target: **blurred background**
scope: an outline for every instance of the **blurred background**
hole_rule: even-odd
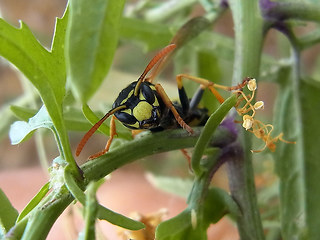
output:
[[[0,187],[6,194],[15,207],[20,211],[37,192],[48,179],[47,171],[42,169],[46,164],[40,162],[37,144],[45,144],[45,153],[48,165],[58,154],[54,140],[51,134],[44,133],[40,141],[37,136],[33,136],[31,140],[12,146],[8,137],[8,126],[15,120],[13,116],[9,118],[3,118],[9,114],[9,104],[19,104],[19,98],[27,86],[21,82],[22,76],[5,60],[0,57],[0,114],[3,120],[0,131]],[[186,206],[183,198],[159,190],[153,186],[147,178],[146,172],[184,177],[189,175],[187,163],[179,151],[170,154],[171,163],[167,164],[168,158],[166,154],[159,154],[150,159],[145,159],[129,165],[115,172],[99,191],[99,201],[111,209],[127,215],[135,211],[145,214],[156,212],[163,208],[168,209],[166,217],[171,217],[182,211]],[[50,48],[56,18],[63,15],[67,1],[63,0],[9,0],[0,0],[0,9],[1,17],[18,28],[20,19],[26,23],[40,42],[46,47]],[[125,85],[139,76],[153,53],[145,54],[140,48],[133,44],[128,44],[120,47],[116,54],[114,66],[107,78],[122,78],[111,87],[107,83],[103,86],[91,101],[102,108],[106,107],[103,102],[111,102]],[[77,232],[81,230],[81,214],[77,207],[72,206],[66,210],[62,218],[57,222],[49,235],[48,239],[75,239]],[[255,165],[257,173],[257,186],[274,182],[273,165],[268,154],[255,156]],[[210,239],[237,239],[237,231],[235,226],[229,219],[224,219],[210,229]],[[277,93],[275,85],[269,82],[258,85],[266,95],[258,95],[258,98],[264,100],[266,107],[260,117],[270,122],[272,118],[273,101]],[[277,59],[289,49],[279,49],[278,42],[285,41],[282,36],[271,31],[268,35],[264,49],[265,53]],[[87,156],[103,148],[106,141],[105,137],[96,134],[84,151],[83,157],[78,159],[79,164],[85,161]],[[233,33],[232,20],[230,13],[226,13],[218,22],[214,28],[216,32],[232,37]],[[313,71],[320,47],[318,46],[304,52],[302,60],[306,63],[303,67],[306,72]],[[107,223],[99,223],[100,230],[106,234],[106,238],[101,234],[101,239],[117,239],[116,228]],[[228,190],[228,183],[226,174],[223,167],[213,178],[214,185]],[[174,78],[171,71],[164,76],[170,76],[172,81],[164,84],[170,96],[176,96],[176,90]],[[84,133],[70,133],[71,144],[74,150]],[[231,71],[222,74],[231,79]],[[120,69],[127,69],[127,74],[116,70]],[[201,8],[196,10],[202,12]]]

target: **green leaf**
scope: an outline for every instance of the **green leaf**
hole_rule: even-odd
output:
[[[55,100],[59,104],[61,104],[64,96],[64,87],[60,87],[65,85],[65,74],[63,62],[62,63],[42,46],[33,35],[27,25],[22,22],[20,23],[21,27],[18,29],[8,24],[2,19],[0,19],[0,55],[7,59],[17,67],[33,84],[39,91],[41,96],[47,99],[50,97]]]
[[[55,129],[52,121],[44,105],[39,111],[34,117],[30,118],[28,122],[21,121],[17,121],[12,124],[9,133],[10,140],[13,145],[18,144],[23,141],[26,137],[33,133],[33,131],[39,128],[47,128],[53,131],[55,131]]]
[[[225,191],[221,189],[217,188],[210,188],[206,196],[204,203],[204,217],[205,221],[207,224],[214,223],[218,222],[225,214],[230,213],[232,217],[233,216],[238,216],[236,215],[240,214],[240,210],[237,204],[233,198]]]
[[[219,62],[217,58],[215,53],[212,51],[201,51],[199,52],[198,53],[198,59],[197,63],[198,69],[198,76],[209,80],[210,81],[214,82],[216,84],[221,84],[221,73],[219,67]],[[202,101],[204,105],[209,111],[209,112],[213,112],[217,108],[219,103],[212,93],[209,90],[205,91],[203,96]]]
[[[93,95],[100,85],[107,73],[111,65],[117,45],[122,13],[125,1],[123,0],[114,1],[98,0],[91,1],[81,0],[71,0],[69,5],[70,9],[70,14],[69,25],[66,37],[66,47],[65,51],[68,76],[72,84],[72,88],[74,95],[84,103]]]
[[[131,230],[139,230],[145,227],[143,223],[134,220],[126,217],[118,213],[114,212],[107,208],[99,204],[98,209],[97,218],[105,220],[115,225]],[[76,181],[73,176],[69,166],[68,165],[65,169],[64,174],[65,182],[67,187],[70,192],[74,197],[77,200],[84,206],[86,205],[86,195],[78,185]]]
[[[175,217],[168,220],[159,224],[156,231],[156,239],[159,240],[190,240],[199,239],[203,240],[207,239],[206,233],[206,229],[193,229],[192,223],[191,216],[192,209],[188,208]]]
[[[95,239],[95,224],[97,216],[98,209],[98,205],[96,197],[96,192],[100,183],[92,182],[90,182],[87,187],[87,190],[84,214],[85,216],[85,227],[83,232],[80,236],[82,237],[78,239],[81,239],[86,240]]]
[[[302,108],[303,140],[305,160],[305,178],[306,210],[306,217],[308,229],[309,239],[317,239],[320,235],[320,231],[318,223],[315,219],[319,218],[320,212],[320,208],[319,204],[320,200],[320,192],[318,183],[320,172],[320,160],[319,162],[320,150],[318,144],[320,133],[319,120],[320,98],[320,86],[319,82],[313,81],[308,81],[310,82],[303,81],[301,85],[301,99]]]
[[[46,183],[32,199],[22,211],[19,215],[17,219],[17,222],[21,221],[27,214],[33,210],[44,197],[48,192],[49,190],[49,183],[50,182]]]
[[[157,228],[156,233],[156,240],[180,240],[207,239],[206,233],[207,229],[211,223],[215,223],[219,221],[226,213],[239,214],[239,209],[235,202],[228,193],[221,189],[215,188],[210,188],[203,202],[201,202],[199,206],[195,208],[191,208],[195,203],[190,204],[184,211],[173,218],[161,223]]]
[[[6,105],[5,105],[0,108],[0,114],[2,117],[1,121],[0,122],[0,139],[7,137],[8,131],[10,127],[11,123],[18,119],[16,119],[16,118],[10,109],[10,106]]]
[[[15,120],[17,120],[11,110],[11,105],[27,106],[38,98],[38,94],[36,96],[34,91],[25,94],[8,103],[1,106],[0,111],[0,116],[2,116],[0,124],[0,139],[4,137],[4,136],[7,137],[10,126]]]
[[[88,120],[89,120],[92,125],[91,126],[98,122],[103,115],[99,118],[89,107],[87,104],[83,104],[82,109],[83,113]],[[118,137],[125,139],[130,140],[132,139],[132,135],[130,131],[121,124],[117,124],[116,122],[117,133]],[[98,131],[108,136],[109,136],[110,128],[110,119],[108,119],[99,127]]]
[[[192,188],[193,182],[191,179],[184,179],[177,177],[160,176],[154,175],[150,175],[150,177],[148,177],[149,181],[157,188],[167,192],[181,197],[187,199],[188,196]]]
[[[218,126],[230,110],[235,105],[237,100],[237,96],[236,94],[232,94],[229,98],[224,101],[221,105],[209,118],[205,126],[203,131],[200,136],[195,146],[194,153],[193,153],[191,162],[192,168],[197,176],[199,176],[202,174],[202,170],[200,165],[200,161],[204,152],[204,151],[207,147],[210,140],[214,132]]]
[[[67,5],[63,18],[56,18],[56,26],[54,34],[52,46],[51,51],[53,58],[55,58],[57,62],[59,62],[60,71],[63,71],[60,73],[66,75],[65,62],[65,40],[68,23],[69,13],[68,7]]]
[[[88,122],[79,109],[71,107],[68,107],[64,112],[64,117],[67,129],[73,131],[79,131],[88,130],[92,125]],[[10,107],[11,111],[13,112],[15,116],[24,121],[26,121],[37,113],[37,111],[33,109],[25,107],[15,106],[14,105]]]
[[[63,41],[60,40],[64,38],[66,24],[68,13],[66,12],[63,18],[59,21],[57,23],[55,31],[54,48],[52,54],[44,48],[36,39],[26,25],[22,21],[20,29],[15,28],[4,21],[5,20],[0,19],[0,54],[16,66],[29,80],[37,89],[44,103],[57,131],[57,139],[60,147],[59,149],[64,158],[71,164],[73,165],[74,171],[79,171],[72,156],[67,133],[64,123],[62,112],[62,105],[65,93],[65,89],[66,77],[63,51],[64,45]]]
[[[91,125],[83,115],[82,110],[81,112],[78,108],[68,107],[64,112],[64,117],[66,124],[67,129],[69,130],[76,131],[80,131],[89,130],[92,125]]]
[[[15,116],[21,120],[26,121],[30,118],[32,118],[37,112],[37,110],[25,107],[18,106],[12,105],[11,104],[10,109],[14,114]]]
[[[144,20],[133,18],[128,18],[124,17],[121,21],[120,36],[121,38],[139,42],[144,44],[146,51],[149,51],[161,48],[169,43],[173,35],[168,26],[163,24],[155,23],[151,23]]]
[[[296,141],[296,144],[279,143],[277,146],[276,157],[276,170],[280,179],[280,211],[282,236],[289,239],[294,238],[300,238],[305,229],[306,219],[308,226],[310,223],[310,239],[317,239],[319,231],[312,219],[320,210],[316,203],[320,198],[320,194],[315,182],[320,172],[320,166],[315,160],[320,153],[318,148],[314,146],[319,133],[317,117],[315,111],[319,106],[319,88],[316,84],[303,81],[299,82],[299,87],[291,82],[290,69],[282,69],[277,76],[280,84],[279,95],[276,104],[276,112],[275,117],[276,129],[282,129],[284,140]],[[296,92],[293,87],[298,88]]]
[[[0,213],[0,227],[2,231],[2,233],[7,233],[10,229],[13,225],[14,226],[16,220],[18,216],[18,212],[12,205],[7,197],[1,189],[0,190],[0,206],[1,204]]]

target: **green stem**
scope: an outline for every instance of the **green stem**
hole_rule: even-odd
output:
[[[305,181],[304,173],[305,169],[304,165],[306,160],[305,158],[304,145],[304,139],[302,136],[297,142],[294,151],[294,156],[290,157],[290,154],[280,155],[280,163],[277,164],[280,181],[280,202],[281,206],[280,210],[281,222],[281,231],[284,239],[300,239],[305,227],[305,221],[303,217],[306,212]],[[285,85],[281,85],[280,92],[284,94],[289,89],[295,115],[295,121],[291,124],[296,129],[303,129],[303,122],[302,118],[303,114],[301,102],[300,60],[300,46],[294,34],[290,28],[283,28],[282,31],[288,39],[292,47],[292,56],[293,60],[292,69],[292,81]],[[296,201],[291,201],[293,197]],[[290,107],[287,104],[286,107]],[[292,166],[289,169],[288,166]]]
[[[28,223],[22,237],[17,236],[16,240],[17,239],[27,240],[34,239],[32,240],[41,239],[45,239],[56,220],[62,213],[65,209],[72,201],[73,199],[70,193],[66,192],[64,187],[59,193],[51,192],[47,197],[45,201],[42,202],[45,203],[41,205],[36,209],[32,213],[32,215],[30,215]]]
[[[219,160],[220,155],[221,157],[221,152],[217,151],[215,153],[210,156],[208,156],[207,160],[210,164],[206,170],[207,171],[203,171],[201,175],[197,175],[195,178],[194,184],[192,190],[190,194],[187,202],[189,206],[191,209],[195,209],[197,211],[201,209],[202,208],[203,210],[203,202],[208,191],[212,178],[214,174],[218,169],[217,165],[220,165]]]
[[[98,180],[124,165],[132,162],[138,159],[157,153],[193,147],[195,144],[201,132],[202,128],[194,128],[195,134],[190,136],[185,130],[180,129],[160,132],[158,133],[146,133],[146,135],[133,141],[121,145],[113,149],[106,154],[98,158],[85,163],[81,168],[84,173],[86,184],[93,180]],[[45,239],[49,231],[56,219],[62,212],[74,199],[70,193],[64,188],[58,193],[50,193],[42,207],[34,210],[32,219],[30,219],[23,237],[26,239],[31,239],[35,240],[40,239]],[[234,141],[234,135],[228,131],[225,127],[218,127],[212,138],[212,146],[218,146],[222,143],[228,144]]]
[[[313,31],[300,38],[299,39],[299,48],[302,50],[304,50],[308,48],[312,47],[320,42],[320,30],[318,29],[317,29]]]
[[[199,177],[202,175],[203,171],[201,168],[200,162],[203,154],[209,143],[212,135],[218,126],[230,110],[236,103],[237,99],[237,95],[236,94],[232,94],[229,98],[224,101],[221,105],[210,117],[206,123],[205,127],[196,144],[195,147],[192,157],[191,164],[193,170],[196,176]]]
[[[192,5],[197,3],[197,0],[186,0],[182,1],[178,0],[173,0],[163,3],[160,7],[156,7],[152,9],[147,11],[144,15],[145,19],[149,21],[150,22],[159,22],[164,20],[175,14],[183,9],[191,6]]]
[[[263,231],[262,229],[260,217],[259,210],[257,206],[257,199],[254,182],[253,181],[253,170],[251,161],[246,160],[242,151],[240,148],[238,149],[235,148],[235,154],[227,160],[228,172],[230,189],[232,196],[238,204],[240,209],[240,213],[237,217],[237,223],[239,231],[240,236],[242,240],[249,240],[264,239]]]
[[[280,21],[290,19],[308,21],[312,21],[319,22],[320,20],[320,7],[319,3],[316,4],[304,2],[272,2],[266,1],[264,2],[268,2],[269,7],[264,8],[263,11],[265,16],[272,19]]]
[[[95,239],[95,225],[97,213],[97,207],[98,205],[96,197],[96,192],[97,188],[96,187],[97,183],[93,182],[90,182],[88,186],[88,191],[86,196],[85,213],[85,226],[83,239],[86,240]]]
[[[21,212],[18,217],[16,221],[16,222],[20,222],[21,221],[25,218],[27,218],[27,215],[38,205],[48,192],[49,190],[49,182],[47,182],[39,191],[27,205]]]
[[[35,132],[35,143],[39,159],[42,169],[47,173],[47,170],[49,167],[46,155],[46,152],[43,137],[43,133],[42,129],[39,129],[39,130]],[[21,82],[24,89],[24,92],[31,95],[32,94],[35,92],[35,89],[30,82],[26,80],[22,75],[21,78]],[[35,109],[37,109],[38,108],[36,99],[33,99],[33,100],[30,105]]]
[[[263,20],[261,16],[258,1],[246,0],[230,0],[229,3],[232,13],[234,23],[235,35],[235,55],[233,73],[233,84],[238,84],[245,77],[259,77],[259,72],[263,39]],[[242,215],[238,217],[237,222],[241,239],[246,240],[257,240],[264,239],[263,229],[261,222],[259,210],[257,204],[255,187],[254,182],[254,173],[252,165],[251,138],[248,133],[245,133],[241,140],[244,149],[244,153],[240,152],[235,160],[228,162],[230,177],[230,185],[233,186],[231,193],[237,200],[242,211]]]
[[[16,240],[21,239],[21,235],[22,236],[28,222],[28,217],[22,219],[22,220],[15,224],[15,226],[6,234],[5,239],[8,240]]]
[[[111,223],[115,224],[119,223],[117,225],[127,229],[134,230],[139,230],[143,228],[144,228],[144,224],[121,215],[112,211],[97,203],[97,218],[106,220]],[[70,170],[68,165],[65,169],[64,174],[66,185],[68,189],[75,199],[80,202],[83,206],[86,206],[86,195],[83,191],[78,185],[73,176],[71,171]]]

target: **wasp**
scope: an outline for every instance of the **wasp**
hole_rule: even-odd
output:
[[[192,27],[193,29],[201,23],[202,27],[207,25],[203,17],[193,19],[185,24],[178,32],[169,45],[165,47],[154,56],[138,79],[130,84],[120,92],[113,104],[111,109],[84,135],[77,148],[76,152],[76,156],[78,156],[89,139],[94,133],[108,117],[112,116],[110,123],[110,137],[106,145],[105,149],[89,157],[89,159],[96,158],[108,152],[112,141],[116,134],[115,119],[119,121],[126,127],[133,130],[142,130],[146,129],[154,132],[169,129],[182,128],[191,134],[193,134],[192,126],[200,126],[205,124],[208,118],[208,109],[199,107],[203,92],[207,88],[213,93],[220,103],[224,101],[223,97],[219,94],[216,88],[220,88],[231,91],[231,90],[241,88],[245,83],[239,85],[234,87],[227,87],[219,85],[204,79],[184,74],[176,75],[179,97],[179,101],[172,102],[161,85],[152,83],[155,77],[175,50],[185,42],[181,40]],[[183,86],[182,79],[187,78],[200,84],[199,88],[191,99],[189,99]],[[147,76],[152,69],[151,75]]]

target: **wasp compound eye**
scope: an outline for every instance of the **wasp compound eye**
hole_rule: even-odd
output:
[[[123,111],[119,111],[114,114],[118,120],[125,124],[127,124],[131,125],[136,123],[137,121],[137,119],[135,117],[128,113]]]
[[[146,101],[152,105],[155,101],[155,95],[153,90],[146,84],[142,84],[141,87],[141,92]]]

